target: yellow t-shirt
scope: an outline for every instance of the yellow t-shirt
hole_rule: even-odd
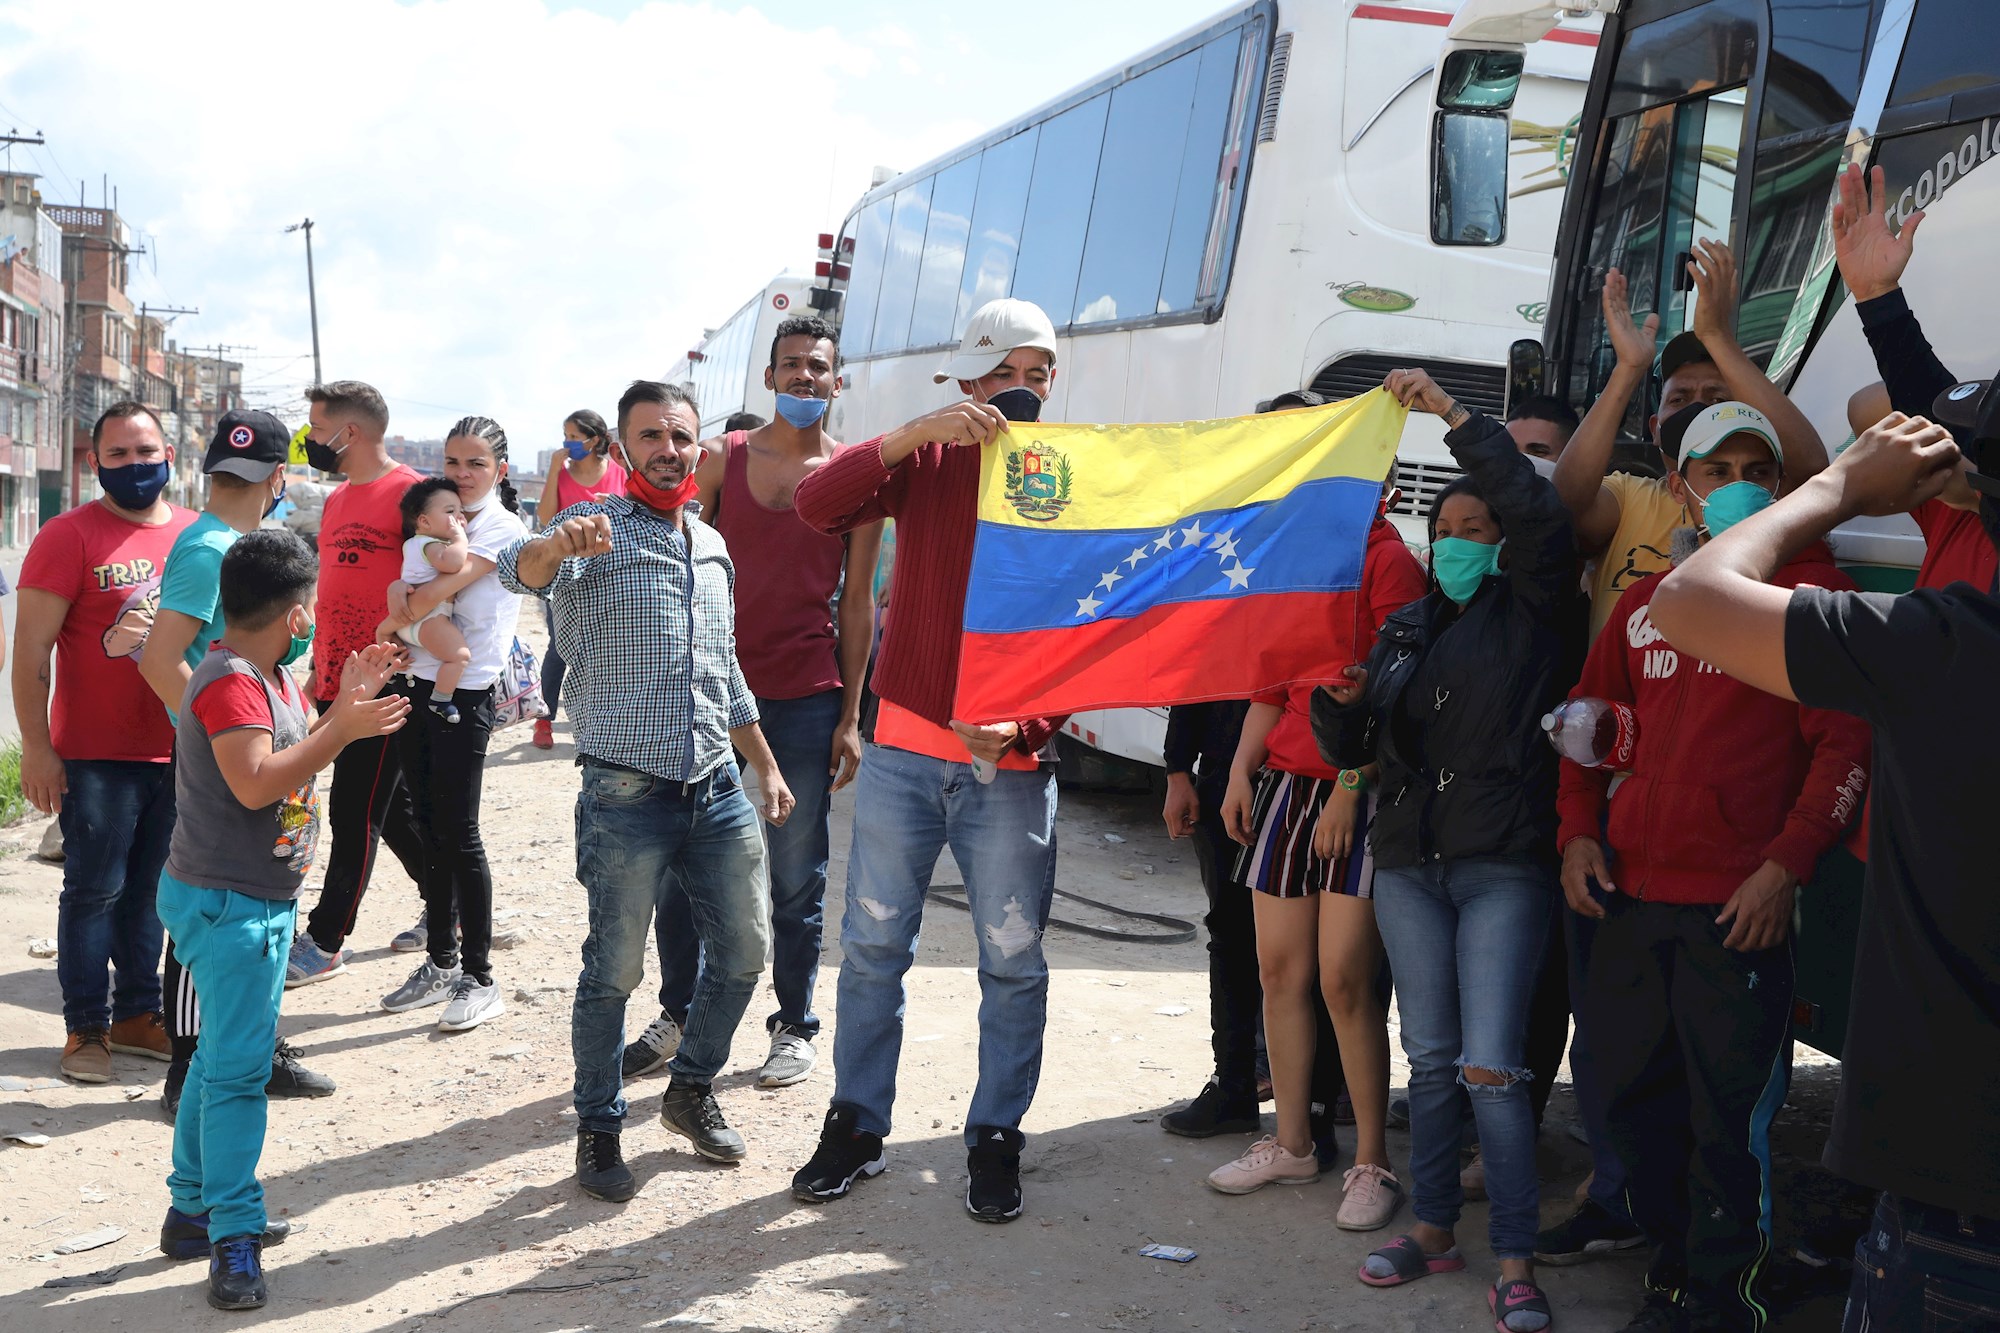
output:
[[[1691,523],[1682,505],[1673,499],[1665,481],[1616,472],[1607,474],[1603,483],[1620,502],[1620,521],[1605,551],[1598,558],[1591,578],[1592,640],[1602,629],[1623,591],[1644,577],[1670,568],[1671,532]]]

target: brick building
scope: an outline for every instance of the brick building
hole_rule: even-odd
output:
[[[35,176],[25,173],[0,173],[0,546],[25,547],[44,518],[60,510],[64,430],[62,404],[65,293],[62,278],[62,239],[60,229],[42,204]]]

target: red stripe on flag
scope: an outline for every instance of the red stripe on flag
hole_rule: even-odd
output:
[[[1333,681],[1353,662],[1359,599],[1355,593],[1306,592],[1251,595],[1158,606],[1140,615],[1056,629],[1006,633],[967,633],[962,639],[955,718],[976,723],[1061,715],[1097,708],[1165,705],[1239,698],[1291,683]]]

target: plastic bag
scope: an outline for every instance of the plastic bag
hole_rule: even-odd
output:
[[[523,721],[548,717],[549,713],[541,693],[539,665],[533,652],[517,637],[513,642],[500,680],[497,684],[496,715],[496,730],[503,729]]]

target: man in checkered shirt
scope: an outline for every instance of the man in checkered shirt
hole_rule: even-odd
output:
[[[733,1162],[745,1156],[744,1139],[727,1125],[710,1090],[761,974],[770,933],[764,848],[731,751],[742,753],[757,776],[766,820],[782,825],[794,802],[757,723],[757,709],[734,656],[733,570],[722,538],[698,517],[694,477],[700,458],[696,404],[677,386],[638,380],[618,403],[618,432],[630,475],[626,495],[611,495],[565,510],[542,536],[503,553],[497,569],[504,586],[550,599],[557,649],[569,665],[578,760],[584,772],[576,809],[578,877],[587,890],[590,922],[572,1014],[578,1181],[587,1194],[617,1202],[632,1198],[638,1184],[621,1156],[623,1023],[627,998],[639,982],[653,914],[670,891],[688,896],[704,954],[696,993],[661,1111],[663,1122],[711,1160]]]

